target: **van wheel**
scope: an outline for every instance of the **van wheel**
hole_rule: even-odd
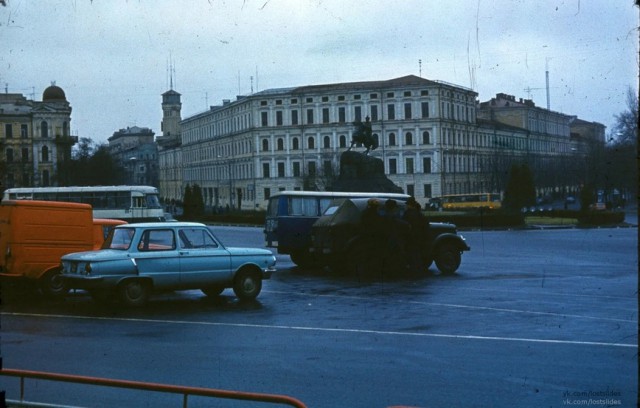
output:
[[[221,285],[213,285],[201,289],[202,292],[206,295],[210,297],[220,296],[219,295],[225,290],[225,287]]]
[[[256,298],[260,292],[262,287],[262,279],[257,271],[248,269],[241,269],[236,275],[234,281],[233,290],[237,297],[243,300],[251,300]]]
[[[56,298],[63,297],[69,290],[67,286],[64,281],[59,269],[55,269],[50,271],[49,271],[42,276],[39,281],[39,288],[43,295],[50,298]]]
[[[143,306],[147,302],[149,295],[149,284],[141,280],[127,280],[118,287],[119,296],[121,301],[126,305],[136,307]]]

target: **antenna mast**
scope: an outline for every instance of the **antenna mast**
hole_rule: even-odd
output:
[[[549,76],[549,72],[548,63],[550,59],[548,56],[546,59],[546,69],[545,73],[546,81],[546,92],[547,106],[547,110],[550,110],[550,95]]]

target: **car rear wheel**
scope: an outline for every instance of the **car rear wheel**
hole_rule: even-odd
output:
[[[42,276],[39,281],[39,287],[44,296],[52,298],[62,297],[68,292],[68,288],[64,281],[59,269],[55,269],[49,271]]]
[[[147,301],[149,296],[149,286],[145,281],[134,279],[136,280],[128,280],[121,284],[118,288],[120,300],[126,305],[135,307],[144,305]]]
[[[248,300],[255,299],[261,291],[262,285],[262,280],[258,271],[247,269],[241,269],[236,275],[234,281],[233,290],[237,297],[243,300]]]
[[[214,285],[204,288],[200,290],[206,295],[210,297],[212,297],[219,296],[225,289],[225,287],[221,285]]]
[[[450,244],[442,244],[436,251],[435,258],[435,262],[438,269],[444,274],[454,274],[458,268],[461,262],[461,253],[459,249],[454,245]]]

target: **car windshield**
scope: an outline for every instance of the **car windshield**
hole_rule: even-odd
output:
[[[135,231],[133,228],[116,228],[111,231],[109,235],[103,244],[102,249],[116,249],[125,250],[129,248],[131,244]]]

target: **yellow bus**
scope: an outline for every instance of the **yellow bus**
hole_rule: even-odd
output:
[[[471,209],[478,209],[482,208],[489,209],[497,209],[501,208],[501,196],[497,193],[479,193],[477,194],[465,194],[445,195],[440,198],[441,202],[442,208],[446,210]]]

